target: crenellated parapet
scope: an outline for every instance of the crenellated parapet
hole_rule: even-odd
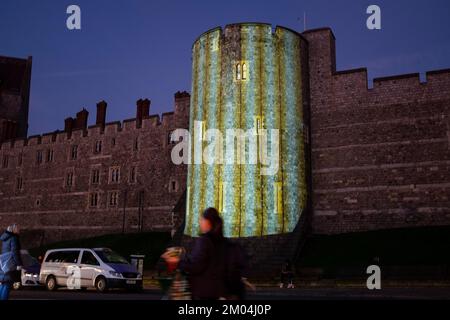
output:
[[[84,137],[88,143],[89,137],[107,135],[105,136],[116,135],[119,137],[122,132],[132,132],[138,135],[147,132],[165,132],[169,128],[174,127],[187,128],[188,124],[189,100],[190,96],[186,91],[176,93],[174,102],[176,111],[163,113],[162,116],[149,114],[150,104],[150,100],[146,99],[139,99],[136,104],[136,118],[126,119],[122,121],[106,122],[106,113],[107,103],[101,100],[97,105],[96,124],[88,126],[88,122],[89,112],[83,108],[74,118],[70,117],[65,119],[64,130],[60,130],[40,135],[36,135],[26,138],[10,139],[0,143],[0,150],[20,149],[42,145],[50,144],[67,143],[74,139],[82,141]]]

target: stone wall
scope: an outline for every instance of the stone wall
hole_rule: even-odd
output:
[[[335,54],[335,40],[330,28],[303,32],[309,43],[309,63],[310,75],[313,209],[313,233],[338,233],[378,229],[430,225],[446,225],[450,223],[450,70],[426,72],[426,82],[420,82],[418,73],[374,79],[372,88],[368,88],[367,69],[336,71]]]
[[[26,234],[40,234],[41,243],[119,232],[124,228],[126,232],[142,230],[171,230],[173,222],[172,212],[173,208],[186,188],[186,169],[184,165],[176,166],[171,162],[171,151],[173,144],[169,139],[171,131],[177,128],[188,128],[189,94],[184,92],[175,94],[175,112],[163,114],[161,118],[149,115],[148,110],[141,110],[142,100],[138,101],[137,118],[113,123],[102,123],[103,116],[96,117],[100,122],[90,128],[66,126],[67,130],[3,143],[0,149],[0,227],[4,227],[12,223],[19,223]],[[119,168],[119,181],[115,182],[112,177],[114,168]],[[106,111],[105,103],[98,103],[98,112]],[[87,116],[87,110],[78,113],[78,118]],[[92,199],[96,193],[97,204],[93,206]],[[98,182],[94,181],[94,175],[98,169]],[[73,147],[76,147],[76,159],[73,159]],[[74,123],[83,125],[84,121],[73,121]],[[101,151],[95,148],[101,142]],[[117,195],[117,201],[110,199]],[[37,236],[29,235],[30,240]]]

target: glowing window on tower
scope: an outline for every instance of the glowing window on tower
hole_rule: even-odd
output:
[[[242,64],[238,63],[236,65],[236,80],[241,80],[241,65]]]

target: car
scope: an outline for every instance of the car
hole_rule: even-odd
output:
[[[37,259],[29,254],[28,250],[21,250],[20,253],[22,262],[21,277],[21,281],[13,284],[13,288],[17,290],[23,287],[39,287],[40,285],[39,279],[40,269],[40,264]]]
[[[124,258],[112,250],[107,248],[66,248],[60,249],[47,250],[40,271],[39,281],[50,291],[54,291],[59,287],[67,287],[70,289],[83,289],[94,288],[100,292],[104,292],[112,288],[123,288],[137,291],[142,289],[142,275],[137,271],[136,267],[132,265]]]

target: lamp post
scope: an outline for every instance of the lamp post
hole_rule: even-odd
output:
[[[139,213],[138,222],[138,226],[139,232],[142,232],[143,226],[143,210],[144,196],[144,192],[142,189],[139,193],[138,206]]]
[[[126,209],[127,201],[128,189],[126,189],[124,190],[124,194],[123,211],[123,215],[122,230],[122,234],[125,234],[126,215]]]

